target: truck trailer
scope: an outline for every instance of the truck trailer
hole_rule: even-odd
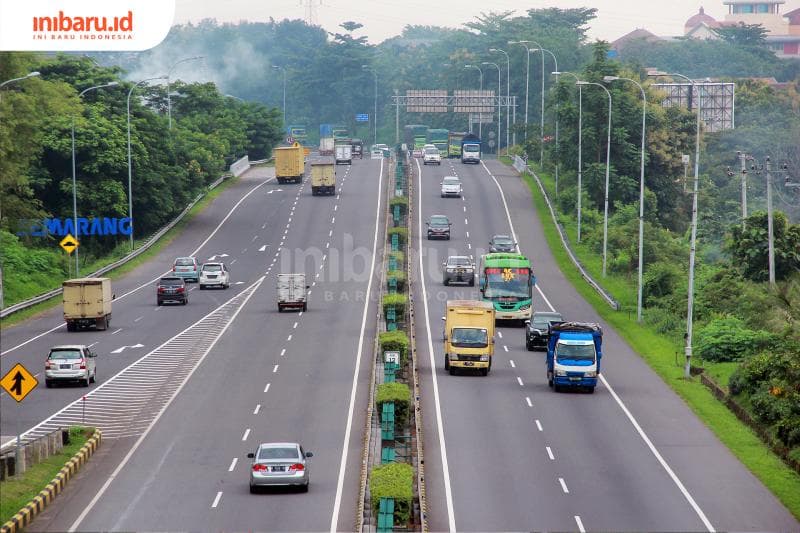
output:
[[[448,158],[460,158],[461,154],[461,144],[462,140],[467,133],[463,132],[458,132],[450,131],[448,134]]]
[[[583,388],[593,393],[600,373],[600,364],[602,356],[602,329],[597,323],[566,322],[556,322],[549,325],[548,332],[549,336],[546,359],[548,384],[557,392],[565,388]]]
[[[491,369],[494,346],[495,314],[493,305],[488,302],[473,300],[449,300],[446,305],[445,327],[443,336],[444,348],[444,368],[453,376],[458,369],[477,370],[486,377]]]
[[[110,278],[79,278],[64,281],[62,285],[63,291],[63,316],[67,327],[67,331],[72,332],[82,328],[94,327],[99,330],[107,330],[110,324],[112,309],[112,300],[116,297],[112,292]]]
[[[336,185],[335,163],[333,158],[328,157],[316,160],[311,163],[311,185],[312,195],[335,195]]]
[[[278,311],[290,310],[307,311],[307,291],[309,287],[306,283],[306,277],[304,273],[283,273],[277,275],[278,281],[277,289],[278,303]]]
[[[303,147],[299,142],[295,142],[293,146],[276,147],[273,152],[275,159],[275,173],[277,182],[281,184],[289,182],[301,183],[304,172],[304,152]]]
[[[444,158],[448,157],[449,141],[449,130],[445,129],[427,129],[427,144],[433,144],[439,150],[440,156]]]

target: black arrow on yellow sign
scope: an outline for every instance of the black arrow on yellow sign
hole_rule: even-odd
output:
[[[38,384],[38,380],[21,364],[17,363],[7,374],[0,379],[0,386],[8,392],[10,396],[18,402],[22,401]]]
[[[23,389],[22,384],[25,379],[21,371],[17,371],[12,379],[14,383],[13,384],[10,389],[10,393],[15,396],[19,396],[23,394]]]

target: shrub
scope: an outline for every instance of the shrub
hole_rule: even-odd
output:
[[[643,273],[643,297],[644,301],[649,303],[654,298],[661,298],[675,292],[677,286],[684,275],[680,268],[672,263],[658,262],[648,266]]]
[[[408,229],[405,227],[392,227],[394,228],[389,228],[387,234],[388,242],[391,243],[392,235],[398,235],[398,238],[400,246],[404,246],[406,244],[408,237]]]
[[[382,409],[382,404],[386,402],[394,402],[395,406],[395,422],[397,426],[404,427],[409,412],[409,408],[411,393],[409,386],[405,383],[393,382],[381,383],[377,388],[376,395],[376,404],[379,410]]]
[[[398,330],[383,332],[379,333],[379,343],[381,355],[386,351],[399,351],[401,356],[401,366],[405,364],[407,358],[409,346],[409,340],[408,336],[404,331]]]
[[[407,212],[408,198],[404,196],[394,196],[389,202],[389,206],[390,210],[393,210],[394,206],[397,205],[401,206],[401,214]]]
[[[388,253],[388,257],[394,257],[397,263],[398,267],[398,268],[403,269],[405,254],[401,251],[391,251]]]
[[[768,346],[773,340],[773,335],[765,331],[756,331],[748,329],[741,320],[735,317],[723,317],[714,319],[698,331],[695,342],[695,348],[698,356],[709,361],[738,361]]]
[[[409,523],[413,496],[413,486],[414,472],[412,466],[406,463],[389,463],[384,465],[376,466],[370,474],[370,494],[373,513],[377,518],[381,498],[393,498],[395,502],[394,514],[400,526]]]
[[[404,290],[406,278],[405,272],[401,270],[390,270],[387,274],[387,290],[388,288],[389,279],[393,278],[397,280],[397,290],[402,292]]]
[[[394,306],[398,318],[404,314],[407,301],[407,295],[400,293],[394,294],[387,294],[383,296],[382,301],[383,306],[384,314],[386,313],[388,307]]]

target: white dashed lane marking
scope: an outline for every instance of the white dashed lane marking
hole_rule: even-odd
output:
[[[253,414],[255,415],[259,413],[261,408],[261,404],[257,404],[254,410]]]
[[[280,356],[283,357],[285,355],[286,351],[285,347],[284,349],[281,350]]]
[[[515,364],[513,360],[509,360],[510,364],[512,368],[515,368]]]
[[[211,506],[212,508],[216,508],[218,505],[220,501],[222,494],[223,494],[222,491],[217,492],[217,493]]]
[[[250,433],[250,428],[247,428],[244,433],[242,439],[242,441],[246,441]]]
[[[576,524],[577,524],[579,532],[582,533],[586,533],[586,531],[581,520],[580,516],[576,515],[575,516]]]
[[[276,364],[273,369],[273,373],[277,373],[279,366],[280,365]]]
[[[565,482],[563,478],[559,478],[559,482],[561,485],[562,489],[564,493],[569,493],[569,491]]]
[[[539,420],[537,419],[535,422],[538,430],[541,432],[543,431],[542,425],[541,424]]]
[[[231,472],[233,471],[238,461],[238,458],[234,457],[229,467],[228,471]]]
[[[267,393],[269,389],[271,384],[269,383],[267,383],[265,387],[263,392]]]
[[[517,376],[517,380],[520,386],[524,386],[523,382],[521,378],[522,377]]]
[[[548,446],[546,449],[548,456],[550,460],[554,460],[554,456],[552,451],[550,447]]]
[[[529,407],[533,407],[532,401],[531,401],[530,397],[526,397],[526,403],[527,403]],[[537,425],[539,425],[539,421],[538,420],[536,421]],[[541,427],[540,430],[541,432]]]

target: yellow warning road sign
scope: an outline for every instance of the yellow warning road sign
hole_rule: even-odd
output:
[[[0,384],[5,391],[19,403],[37,386],[38,381],[21,363],[17,363],[0,381]]]
[[[59,243],[62,248],[70,255],[79,245],[79,243],[71,234],[67,234]]]

